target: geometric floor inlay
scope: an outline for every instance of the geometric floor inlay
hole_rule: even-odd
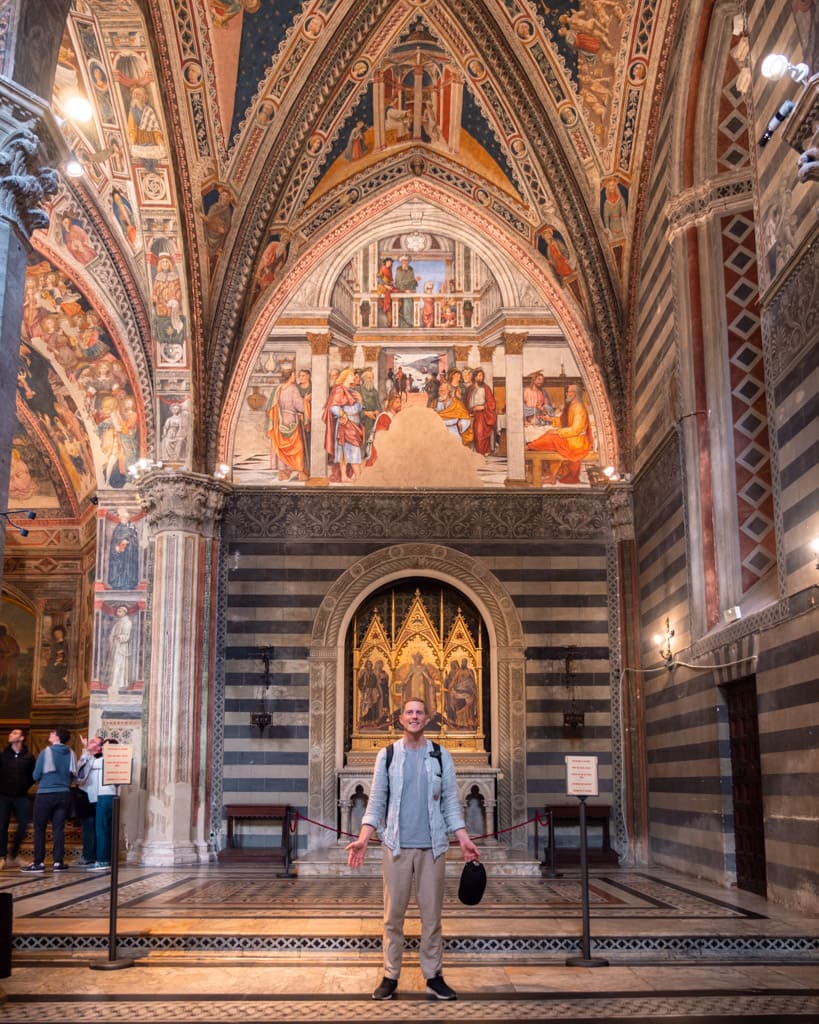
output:
[[[201,918],[317,917],[338,915],[381,918],[381,881],[377,878],[337,878],[273,879],[261,886],[258,875],[201,878],[194,874],[158,871],[148,871],[120,883],[118,899],[119,919],[189,915]],[[589,884],[589,903],[592,914],[599,918],[683,919],[754,918],[762,916],[646,874],[630,873],[626,882],[612,876],[596,876]],[[469,910],[470,917],[489,917],[497,915],[534,918],[558,916],[576,918],[582,914],[582,891],[579,878],[551,879],[503,877],[488,880],[487,890],[479,906]],[[26,916],[93,917],[107,915],[109,902],[107,879],[98,877],[90,892],[86,884],[72,894],[71,886],[60,877],[61,896],[48,907],[26,912]],[[16,902],[21,896],[43,891],[52,878],[33,880],[21,878],[19,882],[2,886],[13,893]],[[448,878],[444,913],[464,909],[457,899],[457,879]]]

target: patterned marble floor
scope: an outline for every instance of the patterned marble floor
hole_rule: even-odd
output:
[[[457,902],[457,879],[449,879],[444,915],[446,979],[460,994],[455,1004],[427,1000],[416,954],[420,923],[413,912],[408,922],[407,955],[397,998],[389,1003],[374,1003],[369,995],[380,977],[380,880],[357,877],[283,879],[262,867],[215,866],[201,869],[121,869],[115,907],[114,944],[110,943],[110,878],[78,871],[32,878],[8,870],[0,875],[0,891],[11,892],[14,903],[13,967],[11,977],[0,981],[0,1022],[82,1022],[126,1018],[131,1022],[312,1021],[615,1021],[716,1024],[722,1021],[819,1022],[819,920],[782,910],[752,895],[719,888],[665,871],[593,870],[589,892],[591,954],[608,965],[578,968],[565,962],[582,947],[582,891],[577,871],[558,879],[504,877],[491,880],[482,904],[470,909]]]

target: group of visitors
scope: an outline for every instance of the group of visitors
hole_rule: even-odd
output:
[[[48,744],[36,758],[28,749],[22,729],[14,729],[10,732],[7,745],[0,754],[0,870],[19,866],[20,851],[32,816],[31,788],[36,784],[37,788],[33,803],[34,849],[31,863],[19,869],[24,873],[40,875],[45,872],[47,826],[51,825],[53,843],[52,870],[59,873],[70,869],[65,860],[65,823],[72,817],[80,818],[83,838],[83,852],[76,865],[95,871],[109,871],[111,858],[111,820],[115,787],[102,783],[103,751],[104,743],[116,743],[114,739],[103,740],[98,735],[84,741],[84,752],[78,762],[69,744],[70,731],[58,725],[49,733]],[[9,837],[12,815],[17,823],[9,849]]]

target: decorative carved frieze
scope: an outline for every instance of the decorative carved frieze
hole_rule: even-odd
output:
[[[147,520],[152,534],[170,531],[194,533],[202,537],[211,538],[217,536],[217,529],[221,520],[226,498],[230,491],[229,486],[211,477],[194,474],[159,472],[151,472],[139,481],[139,497],[141,506],[147,514]]]
[[[794,266],[794,271],[778,289],[764,312],[762,322],[766,372],[770,372],[772,382],[776,383],[787,370],[796,362],[800,355],[814,345],[819,337],[819,240],[814,240]]]
[[[585,491],[577,494],[552,494],[508,492],[489,495],[472,492],[352,492],[348,490],[296,491],[252,489],[235,491],[227,502],[223,534],[230,539],[260,537],[337,538],[349,536],[368,537],[375,541],[408,540],[502,539],[515,540],[580,539],[594,541],[611,540],[610,509],[605,493]]]

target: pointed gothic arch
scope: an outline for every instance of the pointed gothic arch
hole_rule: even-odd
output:
[[[335,822],[337,810],[336,774],[343,762],[344,642],[353,613],[363,599],[390,581],[415,576],[441,580],[463,592],[478,607],[488,631],[492,680],[491,765],[498,770],[498,827],[499,831],[526,820],[527,805],[525,751],[525,668],[523,628],[511,597],[493,574],[477,560],[443,544],[400,544],[375,552],[352,565],[328,590],[317,613],[311,640],[309,680],[310,738],[308,785],[309,818],[320,823]],[[516,829],[507,835],[509,846],[516,850],[527,850],[526,830]],[[326,832],[312,825],[307,844],[312,850],[327,845]]]

